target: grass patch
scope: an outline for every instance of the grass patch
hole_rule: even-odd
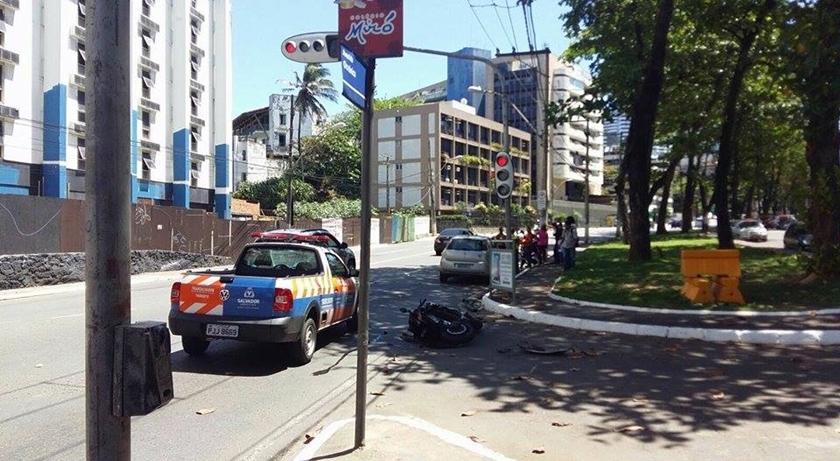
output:
[[[715,249],[718,240],[701,236],[672,235],[652,237],[652,261],[631,263],[627,261],[628,246],[618,241],[592,246],[578,254],[575,268],[557,279],[552,291],[556,294],[584,301],[657,308],[774,311],[796,311],[840,307],[840,279],[823,279],[810,284],[801,284],[797,281],[805,274],[799,255],[778,250],[748,247],[740,248],[742,274],[740,288],[748,304],[743,306],[728,304],[703,305],[691,303],[679,293],[684,280],[680,273],[680,250],[685,249]]]

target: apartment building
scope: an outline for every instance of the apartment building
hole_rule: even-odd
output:
[[[440,100],[441,93],[445,93],[445,100],[467,100],[476,110],[478,115],[501,122],[503,109],[501,94],[510,100],[509,121],[510,125],[531,134],[531,172],[534,196],[537,190],[546,190],[549,201],[582,200],[587,177],[590,195],[601,195],[603,183],[603,124],[596,113],[554,127],[545,125],[544,114],[549,101],[563,101],[572,96],[580,96],[591,83],[590,75],[578,66],[561,60],[547,49],[533,52],[501,54],[491,58],[489,51],[465,47],[456,54],[492,59],[496,65],[496,72],[482,62],[448,57],[448,79],[406,94],[406,98],[428,102]],[[487,91],[483,93],[468,92],[469,86],[478,86]],[[503,74],[504,82],[499,78],[498,73]],[[587,157],[589,166],[587,174]]]
[[[475,108],[460,102],[450,101],[379,111],[374,114],[374,152],[379,164],[374,186],[378,209],[411,207],[421,203],[426,210],[455,211],[459,202],[471,207],[479,203],[501,204],[492,188],[493,154],[501,149],[503,128],[502,124],[477,115]],[[529,133],[512,127],[510,133],[511,150],[515,174],[515,186],[525,184],[529,180],[531,167],[530,161],[531,137]],[[530,204],[530,193],[518,189],[512,197],[513,203],[523,206]]]
[[[239,114],[233,121],[234,148],[233,165],[233,191],[237,190],[242,182],[257,182],[284,175],[288,165],[289,149],[291,145],[297,156],[298,129],[302,138],[313,135],[314,123],[311,115],[301,118],[297,111],[292,118],[292,106],[294,99],[292,95],[271,94],[269,98],[269,106]]]
[[[131,146],[132,172],[132,200],[215,211],[220,217],[230,217],[231,158],[230,154],[232,94],[230,0],[132,0],[126,3],[131,9]],[[86,0],[0,0],[2,12],[0,50],[0,118],[2,122],[0,157],[0,193],[83,199],[85,190],[86,134],[86,39]]]

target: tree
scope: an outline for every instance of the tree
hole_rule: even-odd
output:
[[[285,202],[287,198],[287,185],[283,178],[275,177],[263,181],[255,182],[243,182],[233,194],[233,198],[241,199],[259,203],[262,210],[274,210],[280,204]],[[314,189],[308,184],[301,180],[296,179],[294,186],[298,197],[302,200],[312,200],[315,194]]]
[[[840,159],[838,155],[840,151],[840,65],[840,36],[837,26],[840,15],[840,3],[835,0],[804,0],[795,2],[786,2],[788,16],[781,43],[788,44],[782,51],[789,64],[788,69],[794,77],[792,84],[804,104],[806,159],[810,169],[809,180],[810,198],[807,218],[810,231],[814,237],[814,255],[813,270],[815,274],[823,276],[840,274]]]
[[[335,122],[319,133],[303,139],[301,147],[303,153],[301,159],[301,175],[303,179],[318,191],[317,201],[325,201],[339,198],[360,199],[361,165],[361,150],[352,128],[344,122]]]
[[[302,79],[296,72],[296,81],[294,86],[297,90],[294,106],[298,113],[297,144],[300,151],[302,124],[303,119],[310,115],[314,123],[327,117],[327,111],[321,100],[337,101],[338,95],[331,80],[328,79],[330,71],[319,64],[307,64]],[[289,224],[293,224],[295,195],[293,182],[295,161],[291,147],[289,151],[288,187],[289,191],[287,209],[287,217]]]
[[[664,81],[664,72],[668,38],[674,11],[674,0],[623,2],[619,1],[567,0],[561,3],[568,5],[570,9],[563,17],[567,32],[576,40],[570,48],[569,56],[593,58],[592,71],[598,92],[610,95],[618,109],[630,115],[631,123],[626,149],[619,176],[619,183],[626,172],[630,187],[630,261],[651,260],[650,234],[647,210],[650,203],[649,194],[651,167],[651,153],[654,141],[656,114]]]

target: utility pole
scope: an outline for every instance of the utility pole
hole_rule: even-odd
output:
[[[87,64],[85,74],[89,90],[87,104],[87,175],[85,184],[86,204],[85,296],[86,300],[86,346],[85,351],[86,457],[87,461],[129,461],[131,456],[131,419],[126,416],[113,416],[113,395],[115,338],[116,326],[131,323],[130,236],[131,210],[131,112],[130,97],[131,79],[130,56],[132,30],[127,2],[88,0],[85,24],[87,32]]]
[[[431,154],[431,149],[428,149],[429,155],[429,173],[428,182],[430,202],[430,231],[433,235],[437,235],[436,218],[437,208],[435,190],[437,186],[436,184],[435,177],[436,168],[434,164],[434,159]],[[432,140],[429,140],[427,146],[430,146]]]
[[[386,174],[386,212],[389,216],[391,212],[390,199],[390,157],[386,156],[385,158]]]
[[[287,144],[288,148],[287,187],[287,205],[286,209],[287,221],[287,227],[291,229],[294,225],[294,188],[293,184],[294,176],[294,158],[293,154],[294,138],[294,130],[295,100],[294,95],[290,95],[290,114],[287,132],[288,136]]]
[[[590,196],[589,190],[590,176],[590,157],[589,153],[590,147],[590,131],[589,122],[590,124],[589,114],[585,114],[586,120],[585,130],[586,142],[585,165],[584,203],[585,211],[584,209],[585,231],[584,242],[589,245],[590,227],[590,202],[589,204]]]

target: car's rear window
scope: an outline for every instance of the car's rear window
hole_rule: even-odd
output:
[[[468,231],[464,229],[459,229],[451,228],[449,229],[444,229],[441,233],[440,235],[445,236],[465,235],[469,235],[469,231]]]
[[[452,250],[469,251],[483,251],[487,249],[487,245],[485,241],[474,239],[453,239],[448,248],[448,249]]]
[[[322,272],[317,253],[314,249],[282,247],[253,247],[249,248],[236,264],[236,275],[275,277],[287,277],[292,276],[315,275]]]
[[[752,221],[750,222],[745,222],[741,223],[741,227],[747,228],[754,227],[758,227],[759,223],[756,221]]]

